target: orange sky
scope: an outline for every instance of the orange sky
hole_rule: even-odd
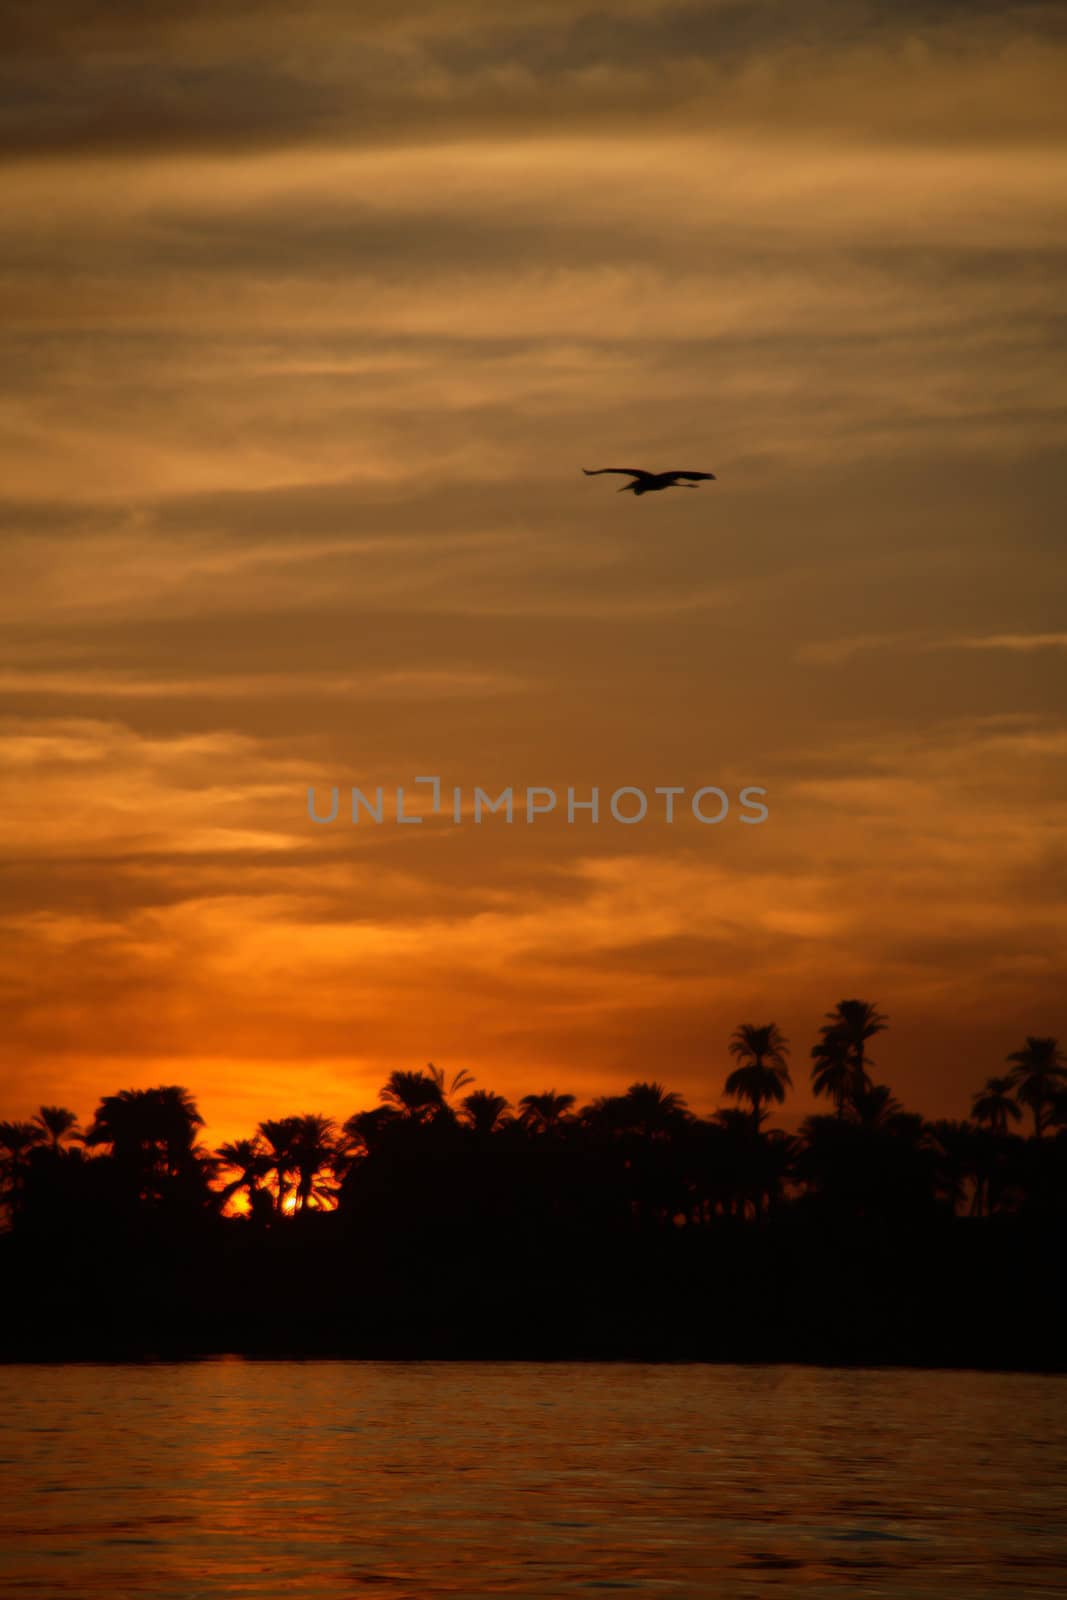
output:
[[[585,1097],[654,1076],[706,1111],[718,1102],[733,1026],[775,1019],[793,1041],[800,1115],[808,1049],[824,1011],[853,994],[877,1002],[892,1021],[874,1056],[899,1096],[930,1114],[956,1115],[1026,1032],[1067,1034],[1064,962],[1067,617],[1062,596],[1065,38],[1058,6],[1002,3],[614,4],[405,0],[371,22],[347,5],[95,6],[65,0],[24,14],[4,63],[0,618],[2,1117],[61,1101],[88,1118],[102,1092],[167,1080],[189,1085],[219,1139],[291,1110],[347,1114],[371,1102],[390,1069],[435,1062],[512,1096],[551,1085]],[[465,787],[766,786],[766,826],[585,822],[315,828],[305,813],[308,784],[394,788],[428,772]],[[636,500],[578,469],[620,463],[715,470],[716,484]]]

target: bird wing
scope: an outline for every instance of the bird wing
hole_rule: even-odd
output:
[[[715,479],[715,474],[707,472],[693,471],[673,471],[660,474],[662,478],[671,480],[686,479],[690,480]]]
[[[628,475],[636,479],[648,479],[655,475],[643,469],[606,468],[604,469],[582,469],[585,475],[597,475],[605,473],[611,473]]]

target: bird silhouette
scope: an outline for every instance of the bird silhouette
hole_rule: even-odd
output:
[[[654,473],[639,469],[606,468],[602,469],[582,469],[586,476],[607,473],[624,474],[635,480],[623,486],[618,492],[633,492],[636,496],[673,487],[697,488],[699,484],[694,481],[682,483],[678,480],[703,480],[716,478],[714,473],[694,471],[675,471]]]

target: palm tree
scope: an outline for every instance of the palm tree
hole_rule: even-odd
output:
[[[1017,1122],[1021,1119],[1021,1111],[1011,1092],[1013,1081],[1010,1076],[988,1078],[983,1090],[972,1097],[972,1115],[977,1123],[988,1128],[996,1135],[1002,1137],[1007,1134],[1009,1120]]]
[[[852,1103],[858,1120],[863,1126],[873,1128],[891,1128],[905,1113],[901,1102],[894,1097],[889,1086],[882,1084],[873,1084],[853,1095]]]
[[[422,1072],[394,1070],[380,1092],[380,1098],[388,1104],[397,1108],[406,1119],[420,1123],[432,1120],[448,1108],[443,1087],[437,1076],[432,1076]]]
[[[866,1042],[888,1026],[888,1021],[872,1003],[851,999],[839,1001],[833,1012],[828,1013],[820,1031],[821,1039],[812,1049],[812,1084],[815,1094],[830,1094],[834,1098],[838,1116],[843,1117],[846,1105],[872,1086],[867,1067],[874,1064],[866,1053]]]
[[[190,1092],[181,1086],[171,1085],[148,1091],[158,1123],[158,1136],[163,1151],[167,1175],[174,1178],[188,1170],[190,1163],[198,1159],[195,1143],[197,1129],[203,1126],[203,1119]]]
[[[197,1130],[204,1122],[189,1091],[180,1086],[172,1085],[142,1090],[125,1090],[102,1099],[84,1141],[87,1146],[110,1145],[113,1158],[141,1199],[158,1200],[190,1180],[201,1181],[206,1170],[205,1153],[195,1144]]]
[[[354,1114],[345,1121],[342,1131],[347,1143],[344,1155],[345,1167],[349,1167],[355,1159],[369,1155],[381,1148],[388,1138],[390,1128],[406,1120],[395,1106],[387,1104]]]
[[[668,1091],[657,1082],[634,1082],[617,1102],[617,1109],[621,1125],[632,1129],[647,1138],[663,1137],[676,1129],[689,1116],[685,1098],[678,1093]]]
[[[556,1132],[566,1122],[576,1099],[573,1094],[556,1094],[554,1090],[525,1095],[519,1102],[520,1112],[519,1122],[529,1131],[540,1133]]]
[[[981,1217],[996,1209],[999,1198],[998,1170],[1002,1163],[1004,1135],[970,1121],[939,1119],[929,1126],[938,1152],[937,1171],[939,1190],[955,1210],[970,1188],[969,1216]]]
[[[267,1120],[259,1124],[256,1135],[264,1140],[269,1148],[267,1154],[268,1170],[274,1174],[276,1181],[275,1210],[278,1215],[283,1214],[291,1186],[289,1180],[298,1167],[297,1143],[299,1134],[299,1117],[289,1116],[284,1118]]]
[[[49,1138],[53,1152],[59,1153],[61,1141],[68,1136],[77,1137],[77,1114],[63,1107],[51,1106],[41,1106],[35,1115],[33,1120]]]
[[[1019,1101],[1029,1106],[1033,1113],[1035,1137],[1041,1137],[1049,1120],[1048,1112],[1058,1094],[1063,1091],[1067,1077],[1067,1061],[1055,1038],[1027,1036],[1024,1048],[1009,1055],[1006,1060],[1012,1065],[1010,1080]]]
[[[31,1121],[0,1121],[0,1161],[5,1170],[6,1182],[4,1198],[8,1199],[12,1217],[17,1218],[22,1211],[26,1175],[30,1152],[44,1141],[45,1133],[38,1123]]]
[[[190,1091],[175,1085],[143,1090],[126,1090],[103,1098],[84,1141],[89,1145],[110,1144],[115,1155],[150,1159],[170,1175],[182,1168],[194,1146],[196,1130],[204,1124]]]
[[[261,1180],[271,1171],[271,1160],[257,1137],[224,1144],[217,1149],[216,1156],[223,1166],[238,1173],[237,1177],[225,1185],[219,1193],[220,1209],[243,1188],[247,1190],[250,1216],[256,1217],[257,1201],[263,1192],[260,1187]]]
[[[442,1099],[446,1101],[461,1088],[468,1086],[475,1081],[473,1074],[464,1069],[457,1070],[449,1082],[443,1069],[439,1069],[432,1062],[427,1065],[426,1073],[438,1086],[441,1092]]]
[[[813,1092],[817,1097],[825,1095],[833,1100],[837,1117],[843,1119],[853,1086],[853,1070],[847,1047],[842,1039],[831,1036],[820,1041],[811,1048],[811,1080]]]
[[[323,1181],[323,1174],[334,1170],[339,1153],[337,1142],[334,1136],[335,1124],[333,1119],[315,1114],[304,1114],[296,1118],[295,1136],[292,1147],[298,1179],[296,1191],[297,1209],[302,1213],[307,1209],[310,1201],[314,1200],[321,1207],[324,1202],[332,1202],[336,1197],[336,1189]]]
[[[466,1120],[475,1133],[484,1136],[490,1135],[500,1128],[510,1108],[510,1103],[504,1097],[483,1089],[474,1091],[463,1099],[462,1106]]]
[[[746,1023],[737,1028],[729,1043],[729,1052],[740,1064],[727,1077],[723,1092],[751,1103],[754,1129],[759,1130],[762,1120],[762,1106],[765,1101],[783,1102],[791,1080],[787,1063],[789,1044],[775,1024],[757,1025]]]

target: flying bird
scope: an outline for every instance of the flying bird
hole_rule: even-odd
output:
[[[673,487],[698,487],[697,481],[682,482],[678,480],[704,480],[716,478],[714,473],[694,471],[676,471],[653,473],[640,469],[607,468],[603,469],[582,469],[585,475],[597,475],[605,473],[614,473],[630,476],[634,481],[623,486],[618,492],[633,492],[636,496]]]

